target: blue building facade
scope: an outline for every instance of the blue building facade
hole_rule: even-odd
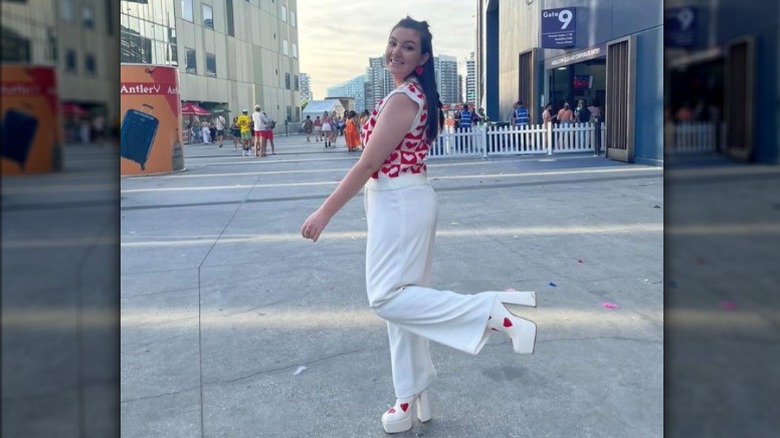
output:
[[[707,0],[667,0],[665,4],[667,86],[665,92],[666,106],[673,118],[686,105],[690,105],[694,119],[717,122],[724,128],[714,151],[738,161],[772,164],[780,163],[780,145],[778,105],[780,86],[778,79],[778,54],[780,50],[780,3],[761,0],[743,0],[730,2]]]
[[[530,110],[533,121],[540,122],[543,107],[549,103],[555,112],[567,102],[574,108],[578,100],[596,101],[602,109],[607,130],[608,157],[619,160],[656,165],[663,165],[663,100],[664,96],[663,47],[663,2],[659,0],[530,0],[521,1],[478,0],[477,88],[478,98],[491,120],[508,120],[513,103],[521,99]]]

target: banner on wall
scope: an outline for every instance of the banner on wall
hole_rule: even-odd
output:
[[[2,118],[0,122],[1,137],[0,152],[2,159],[2,174],[38,173],[55,171],[62,169],[62,133],[55,67],[49,66],[11,65],[2,65],[2,100]]]
[[[140,64],[121,64],[120,80],[121,112],[122,116],[120,138],[121,174],[128,175],[164,173],[184,169],[184,164],[180,129],[181,125],[181,110],[178,83],[178,71],[175,67]]]

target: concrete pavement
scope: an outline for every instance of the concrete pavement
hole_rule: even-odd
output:
[[[122,437],[383,437],[380,415],[394,400],[385,325],[368,309],[364,283],[365,220],[361,193],[343,208],[316,244],[300,238],[299,225],[330,193],[359,155],[343,148],[330,149],[296,136],[276,138],[277,154],[266,158],[243,157],[232,146],[190,145],[185,148],[186,171],[162,176],[124,177],[121,181],[121,419]],[[537,291],[539,309],[526,312],[540,327],[535,355],[514,355],[508,340],[495,335],[478,357],[437,345],[431,347],[440,378],[431,388],[434,421],[399,436],[466,437],[661,437],[663,432],[663,180],[660,168],[614,162],[600,156],[449,158],[429,161],[429,174],[439,199],[439,223],[434,269],[434,287],[468,293],[509,288]]]

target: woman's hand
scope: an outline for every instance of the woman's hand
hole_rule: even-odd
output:
[[[315,243],[324,229],[328,224],[331,218],[320,209],[318,209],[308,217],[301,227],[301,234],[305,239],[310,239]]]

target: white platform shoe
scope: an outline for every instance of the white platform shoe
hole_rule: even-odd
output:
[[[495,303],[489,317],[488,326],[490,329],[504,333],[508,335],[512,342],[514,351],[521,354],[534,354],[537,331],[536,323],[520,317],[513,313],[508,306],[536,307],[536,301],[535,292],[522,292],[514,291],[512,292],[501,292],[497,294]]]
[[[416,408],[416,414],[420,421],[424,423],[431,420],[431,412],[427,390],[426,390],[415,396],[407,398],[397,399],[395,405],[382,415],[382,422],[385,432],[390,433],[398,433],[407,431],[411,429],[413,424],[413,416]]]

